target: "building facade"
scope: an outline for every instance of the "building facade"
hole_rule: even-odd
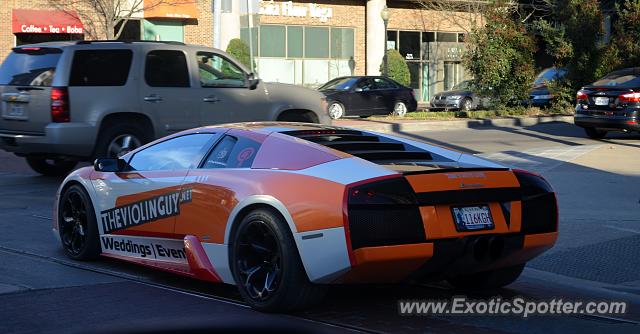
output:
[[[388,9],[387,49],[397,49],[407,62],[411,75],[411,86],[420,100],[428,100],[433,94],[449,89],[468,78],[461,64],[461,56],[464,50],[464,37],[472,28],[478,18],[472,13],[440,11],[416,1],[367,0],[309,1],[282,1],[271,0],[257,2],[257,14],[241,18],[241,37],[249,45],[255,60],[254,64],[261,77],[266,80],[316,87],[335,77],[349,75],[379,75],[385,48],[385,25],[380,13],[386,5]]]
[[[225,48],[231,39],[240,38],[248,45],[253,59],[251,67],[264,80],[316,87],[338,76],[353,75],[379,75],[385,48],[385,25],[380,13],[386,5],[389,12],[386,49],[397,49],[407,62],[411,75],[411,85],[419,100],[427,100],[436,93],[451,88],[467,78],[460,61],[464,47],[464,37],[472,28],[476,19],[472,13],[438,10],[412,0],[299,0],[295,1],[275,0],[145,0],[144,7],[136,12],[124,28],[120,39],[136,39],[174,41]],[[52,0],[1,0],[0,5],[0,60],[4,58],[11,48],[23,44],[55,40],[104,39],[105,29],[89,8],[51,8]],[[128,2],[135,0],[114,0]]]

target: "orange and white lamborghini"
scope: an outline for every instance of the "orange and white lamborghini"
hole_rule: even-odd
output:
[[[400,137],[345,128],[299,123],[245,123],[193,129],[160,139],[116,159],[97,159],[93,167],[80,168],[67,177],[58,191],[55,208],[54,229],[69,257],[83,261],[101,256],[129,261],[205,280],[237,285],[244,300],[259,311],[288,311],[306,307],[321,299],[328,284],[446,280],[456,287],[467,289],[495,288],[512,283],[521,274],[526,262],[553,246],[557,237],[558,213],[555,192],[541,176],[509,168],[472,156]]]

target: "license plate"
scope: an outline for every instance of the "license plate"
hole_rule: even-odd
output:
[[[452,208],[452,212],[457,231],[469,231],[490,229],[494,229],[494,223],[492,219],[491,213],[488,205],[478,205],[474,206],[456,207]]]
[[[595,97],[594,99],[595,105],[608,105],[609,103],[609,98],[607,97]]]
[[[12,103],[8,103],[5,112],[3,116],[7,118],[20,119],[22,119],[26,117],[25,106],[22,104]]]

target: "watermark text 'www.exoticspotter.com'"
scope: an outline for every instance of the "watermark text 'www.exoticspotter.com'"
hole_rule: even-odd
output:
[[[574,314],[597,315],[618,315],[627,313],[627,303],[620,301],[585,301],[565,300],[561,298],[556,298],[549,300],[528,300],[522,297],[517,297],[506,299],[499,297],[494,297],[484,300],[471,299],[463,296],[455,296],[448,300],[403,300],[398,302],[398,310],[400,314],[405,316],[416,315],[513,315],[525,318],[534,315],[570,315]]]

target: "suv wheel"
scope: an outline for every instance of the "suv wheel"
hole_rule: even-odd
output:
[[[151,135],[143,128],[139,126],[131,124],[110,124],[101,132],[96,145],[95,157],[98,158],[105,157],[114,158],[119,157],[135,149],[152,140]]]
[[[30,168],[39,173],[46,176],[65,176],[77,165],[77,161],[71,161],[59,159],[49,159],[37,157],[26,157],[26,161]]]

